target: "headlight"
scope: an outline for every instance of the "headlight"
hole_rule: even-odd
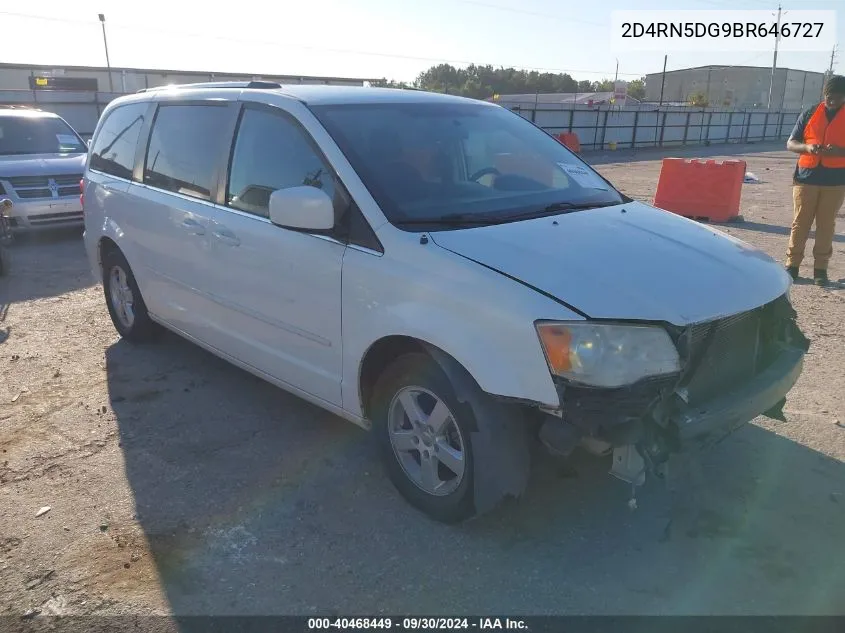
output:
[[[680,359],[676,348],[666,331],[660,327],[650,326],[558,322],[537,322],[536,327],[550,369],[552,373],[576,382],[598,387],[617,387],[631,384],[642,378],[680,372]]]

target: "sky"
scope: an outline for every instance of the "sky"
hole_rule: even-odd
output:
[[[103,36],[97,13],[105,13],[111,66],[265,74],[278,74],[410,80],[432,65],[445,62],[461,67],[471,63],[568,73],[577,79],[613,78],[618,58],[619,79],[631,80],[663,69],[663,52],[614,52],[610,44],[611,11],[632,9],[679,10],[777,9],[777,0],[443,0],[284,0],[240,0],[216,4],[171,0],[132,2],[77,0],[0,0],[1,61],[11,63],[105,66]],[[772,51],[668,52],[667,70],[712,64],[772,66]],[[780,52],[777,66],[823,72],[829,67],[831,50],[820,52]],[[784,9],[836,9],[843,0],[793,0],[784,3]],[[834,71],[845,73],[845,11],[840,11],[837,22],[838,53]]]

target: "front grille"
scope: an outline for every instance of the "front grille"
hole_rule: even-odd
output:
[[[16,189],[20,187],[48,187],[49,183],[49,176],[25,176],[23,177],[17,177],[9,178],[8,180],[12,187]]]
[[[62,175],[50,176],[56,183],[56,184],[60,186],[67,185],[72,185],[76,187],[78,192],[79,182],[82,178],[82,174],[68,174],[66,175]]]
[[[689,404],[696,405],[715,397],[726,390],[736,387],[753,378],[758,369],[758,359],[760,351],[761,310],[754,310],[715,321],[694,326],[691,333],[690,353],[692,362],[698,361],[691,378],[686,386]],[[715,327],[711,339],[711,330]]]
[[[8,182],[14,189],[16,195],[21,199],[47,199],[57,197],[67,197],[79,195],[79,183],[83,174],[60,174],[58,175],[34,176],[25,176],[9,178]],[[56,187],[56,192],[54,197],[51,186]]]
[[[51,192],[49,188],[32,188],[28,189],[16,189],[17,196],[21,199],[51,198],[52,196]]]

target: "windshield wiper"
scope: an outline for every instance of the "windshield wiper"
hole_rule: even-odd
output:
[[[588,202],[578,203],[563,201],[548,205],[542,209],[517,213],[504,216],[498,216],[497,221],[507,221],[540,217],[562,213],[593,209],[610,206],[614,206],[620,203],[612,202]]]
[[[447,214],[443,216],[420,219],[410,219],[398,221],[397,225],[412,225],[431,224],[484,226],[504,223],[520,219],[525,219],[566,212],[571,212],[616,205],[616,202],[582,203],[564,202],[552,203],[539,210],[525,211],[512,214],[493,216],[486,216],[477,214],[461,213]]]
[[[399,225],[441,224],[450,225],[464,225],[468,224],[477,225],[497,224],[501,219],[494,217],[485,217],[478,214],[457,213],[428,218],[402,220],[395,222]]]

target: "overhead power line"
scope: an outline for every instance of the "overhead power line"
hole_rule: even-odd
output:
[[[463,4],[474,5],[492,9],[502,11],[547,18],[558,20],[603,27],[607,24],[579,19],[574,17],[538,12],[483,2],[479,0],[455,0]]]
[[[595,70],[564,68],[538,67],[519,64],[507,64],[449,58],[442,58],[346,49],[340,49],[299,45],[286,45],[277,41],[252,39],[215,35],[155,27],[131,25],[122,25],[112,22],[109,29],[164,33],[169,35],[196,37],[207,41],[211,40],[243,44],[248,44],[300,49],[318,52],[348,55],[352,54],[357,55],[435,63],[446,63],[464,65],[488,65],[496,67],[517,68],[530,71],[564,73],[575,73],[613,76],[614,70]],[[0,11],[2,15],[59,22],[78,23],[96,25],[96,21],[92,21],[44,16],[13,12]],[[647,73],[620,72],[619,74],[634,77],[640,77]]]

